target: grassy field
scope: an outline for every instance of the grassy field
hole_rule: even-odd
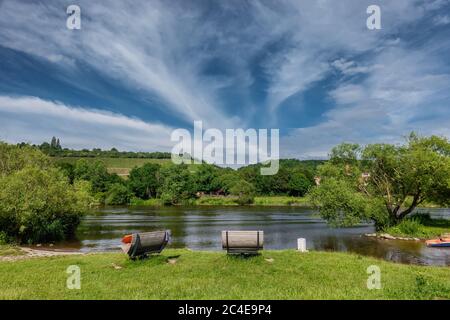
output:
[[[160,255],[145,260],[135,261],[128,260],[125,255],[116,253],[30,259],[12,262],[0,262],[0,299],[450,299],[450,271],[448,267],[425,267],[396,264],[357,255],[342,253],[310,252],[301,254],[292,250],[278,251],[264,251],[262,255],[250,258],[230,257],[220,252],[201,252],[182,249],[176,250],[166,250]],[[81,271],[81,290],[70,290],[66,288],[67,275],[66,270],[71,265],[78,265]],[[367,285],[367,268],[372,265],[378,265],[381,271],[381,289],[368,290]]]
[[[108,168],[108,172],[117,174],[124,177],[128,176],[129,172],[132,168],[141,166],[147,163],[157,163],[163,165],[172,161],[169,159],[156,159],[134,158],[112,158],[90,157],[54,157],[53,160],[57,162],[67,162],[72,164],[81,159],[84,159],[88,161],[97,161],[99,160],[105,163],[106,167]]]

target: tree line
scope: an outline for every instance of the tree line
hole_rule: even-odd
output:
[[[134,198],[146,200],[154,198],[159,199],[166,205],[189,204],[202,195],[233,196],[236,202],[241,205],[253,203],[254,195],[281,195],[304,196],[314,183],[314,168],[310,165],[306,165],[298,160],[281,160],[279,173],[275,176],[261,176],[259,171],[260,165],[252,165],[235,170],[204,163],[196,165],[175,165],[171,163],[162,164],[148,163],[131,170],[127,179],[120,178],[117,174],[109,173],[104,163],[100,160],[93,160],[80,159],[74,163],[59,161],[55,164],[69,179],[71,183],[81,180],[90,182],[93,196],[100,204],[113,205],[128,204]]]
[[[44,142],[39,145],[31,145],[41,150],[45,154],[52,157],[79,157],[94,158],[98,157],[109,158],[131,158],[154,159],[170,159],[172,155],[168,152],[140,152],[120,151],[115,148],[111,148],[110,150],[103,150],[99,148],[76,150],[62,147],[61,143],[59,138],[53,137],[50,142]],[[27,145],[26,143],[21,143],[22,146]]]

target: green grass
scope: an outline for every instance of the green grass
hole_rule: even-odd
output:
[[[138,167],[142,166],[147,163],[157,163],[163,165],[170,163],[172,161],[169,159],[156,159],[134,158],[114,158],[92,157],[53,157],[54,161],[59,162],[64,162],[73,164],[80,159],[84,159],[88,161],[97,161],[99,160],[105,163],[109,173],[115,173],[125,178],[129,175],[129,173],[134,167]]]
[[[116,253],[30,259],[13,262],[0,262],[0,299],[430,299],[441,298],[450,299],[450,284],[449,269],[445,267],[425,267],[396,264],[353,254],[339,253],[313,252],[301,254],[292,250],[276,251],[263,251],[262,255],[251,258],[229,257],[221,252],[203,252],[171,249],[149,259],[137,261],[129,261],[125,255]],[[70,290],[66,288],[67,275],[65,270],[71,265],[78,265],[81,270],[81,290]],[[368,277],[367,268],[372,265],[377,265],[381,270],[381,278],[382,290],[369,290],[366,285]],[[177,259],[175,264],[168,263],[168,259]]]
[[[306,198],[299,197],[279,196],[265,196],[263,197],[256,197],[253,205],[258,206],[302,206],[309,206]],[[239,205],[236,202],[237,197],[229,196],[215,196],[203,195],[194,201],[192,205],[205,206],[235,206]],[[162,206],[163,204],[160,199],[151,199],[147,200],[137,199],[132,199],[130,204],[138,206]]]
[[[137,198],[132,198],[130,204],[130,205],[135,206],[162,206],[164,205],[161,199],[156,199],[154,198],[145,200]]]
[[[308,201],[306,197],[301,197],[281,196],[263,196],[259,197],[255,197],[254,205],[259,205],[286,206],[292,205],[309,206],[309,205]]]
[[[236,202],[237,197],[229,196],[211,196],[205,195],[195,200],[195,205],[209,205],[230,206],[235,206],[239,205]]]
[[[393,227],[388,228],[382,231],[394,236],[407,237],[414,237],[424,239],[436,238],[437,237],[447,233],[450,234],[450,220],[440,219],[431,219],[425,216],[416,216],[411,218],[407,218],[397,225]]]

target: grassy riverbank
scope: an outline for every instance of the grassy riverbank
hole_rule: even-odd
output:
[[[310,206],[306,197],[277,196],[262,196],[260,197],[255,197],[253,205],[258,206]],[[236,201],[237,197],[229,196],[203,196],[192,201],[192,205],[207,206],[236,206],[238,205]],[[136,206],[162,206],[163,202],[159,199],[152,199],[144,200],[134,198],[136,199],[132,199],[130,204]]]
[[[228,257],[223,252],[199,252],[168,249],[159,256],[136,262],[128,260],[125,255],[116,253],[30,259],[12,262],[0,262],[0,299],[442,299],[450,299],[450,280],[448,267],[425,267],[396,264],[352,254],[340,253],[312,252],[301,254],[292,250],[276,251],[265,251],[259,256],[251,258]],[[78,265],[81,270],[81,290],[70,290],[66,288],[67,275],[66,270],[69,265]],[[371,265],[380,266],[382,290],[369,290],[366,285],[368,277],[366,270]]]
[[[450,220],[440,219],[432,219],[426,216],[419,215],[411,218],[406,219],[396,226],[385,229],[384,232],[397,237],[413,237],[423,239],[427,239],[434,238],[440,236],[444,234],[450,234]]]

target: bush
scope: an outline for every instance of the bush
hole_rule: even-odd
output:
[[[237,196],[236,203],[240,205],[245,205],[252,204],[254,201],[255,194],[255,190],[254,186],[250,183],[244,180],[241,180],[235,184],[230,190],[231,194]]]
[[[163,203],[167,205],[178,204],[186,203],[195,198],[196,187],[195,186],[195,182],[186,165],[180,164],[182,165],[173,165],[161,168],[161,176],[164,179],[161,188],[161,199]]]
[[[129,191],[127,187],[121,184],[117,183],[116,183],[111,186],[106,194],[105,203],[107,205],[122,205],[129,204],[132,196],[131,192]]]
[[[73,235],[80,221],[81,217],[90,204],[88,185],[81,183],[76,186],[72,186],[62,172],[55,168],[48,168],[44,170],[37,167],[26,167],[0,179],[0,222],[0,229],[8,241],[15,240],[20,243],[31,243],[57,241],[69,238]]]
[[[10,241],[8,235],[7,236],[6,232],[2,231],[0,233],[0,245],[5,245],[9,243],[10,243]]]
[[[133,192],[135,196],[145,200],[156,196],[157,191],[160,186],[160,182],[159,175],[160,165],[151,163],[147,163],[140,167],[136,167],[131,170],[128,179],[128,184],[131,191]]]
[[[33,166],[38,168],[43,169],[50,167],[50,159],[40,151],[30,146],[26,145],[20,147],[0,142],[0,176],[6,176],[22,169],[28,166]]]

